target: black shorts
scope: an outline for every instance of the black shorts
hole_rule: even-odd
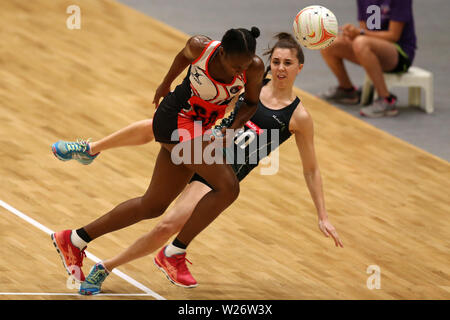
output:
[[[398,62],[396,66],[393,70],[386,72],[387,73],[400,73],[407,72],[410,66],[411,66],[411,62],[408,56],[401,48],[398,44],[395,44],[398,54]]]
[[[195,173],[189,182],[190,183],[194,181],[197,181],[202,183],[206,185],[212,189],[213,189],[211,185],[202,177],[196,173]]]
[[[160,104],[155,113],[153,119],[153,130],[155,141],[170,144],[176,144],[182,141],[188,141],[203,135],[205,129],[200,122],[196,122],[191,118],[186,117],[177,112],[172,111],[165,106]]]
[[[234,163],[234,162],[230,164],[232,169],[236,175],[239,182],[240,182],[258,165],[256,164],[251,164],[243,163],[245,164]],[[206,185],[212,189],[213,189],[211,185],[202,177],[196,173],[195,173],[191,179],[189,183],[190,183],[194,181],[198,181]],[[224,153],[226,153],[227,149],[223,149]]]

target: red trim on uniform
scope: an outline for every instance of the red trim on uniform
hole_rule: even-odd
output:
[[[200,95],[197,90],[196,90],[192,84],[191,82],[190,85],[190,86],[196,96],[200,96]]]
[[[230,94],[228,90],[224,85],[223,87],[227,95],[227,97],[223,100],[228,100],[230,98]]]
[[[177,126],[179,142],[188,141],[192,140],[204,134],[205,129],[201,126],[201,121],[197,121],[195,122],[192,118],[183,116],[184,115],[179,114],[177,120]]]
[[[244,70],[243,75],[243,81],[245,85],[247,83],[246,70]]]
[[[179,113],[178,121],[182,121],[180,119],[181,114],[184,119],[183,121],[189,121],[193,122],[194,119],[202,122],[203,128],[205,130],[211,128],[215,124],[216,120],[221,119],[225,116],[226,105],[218,105],[206,101],[197,96],[192,96],[188,101],[191,107],[189,110],[182,109]]]
[[[213,40],[209,42],[202,51],[200,55],[196,60],[191,63],[192,64],[194,64],[198,62],[202,57],[205,52],[208,48],[213,41],[214,43],[214,40]]]
[[[232,86],[235,82],[237,78],[237,76],[235,76],[230,84],[228,84],[222,83],[214,79],[209,73],[209,61],[213,54],[217,49],[219,47],[220,41],[217,46],[212,51],[206,61],[205,68],[205,72],[209,79],[215,84],[217,84],[225,86]]]
[[[244,124],[248,127],[254,131],[259,135],[265,130],[262,129],[257,125],[252,122],[252,121],[249,120]]]

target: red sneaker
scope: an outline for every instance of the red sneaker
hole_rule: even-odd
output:
[[[187,261],[192,264],[189,260],[186,259],[186,253],[174,255],[168,258],[164,253],[166,247],[162,248],[154,259],[156,265],[167,277],[172,283],[178,286],[189,288],[195,288],[198,284],[189,271],[187,267],[186,262]]]
[[[83,259],[86,255],[84,251],[85,249],[81,250],[72,244],[71,239],[71,230],[66,230],[54,233],[51,236],[53,243],[62,260],[64,266],[69,275],[71,275],[78,281],[83,282],[85,279],[82,269],[82,263]]]

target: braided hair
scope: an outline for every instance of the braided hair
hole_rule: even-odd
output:
[[[256,50],[256,38],[258,38],[260,34],[260,30],[256,27],[252,27],[251,30],[243,28],[233,29],[229,29],[224,35],[221,41],[221,45],[227,54],[243,54],[254,55]]]

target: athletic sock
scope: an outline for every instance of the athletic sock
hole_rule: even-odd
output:
[[[185,245],[176,238],[175,239],[172,243],[167,246],[164,252],[164,254],[168,257],[169,257],[175,254],[182,254],[186,252],[186,250],[187,246]]]
[[[389,97],[387,97],[388,102],[391,103],[395,100],[396,100],[396,96],[392,94],[390,94]]]
[[[84,240],[84,241],[88,243],[92,241],[92,239],[89,235],[85,230],[84,228],[79,228],[81,229],[77,229],[76,232],[80,238]]]
[[[71,237],[71,241],[73,245],[77,247],[81,250],[83,250],[92,239],[90,237],[84,229],[85,228],[81,228],[76,230],[72,230]]]
[[[77,230],[72,230],[70,239],[73,245],[81,250],[82,250],[87,247],[87,245],[88,243],[81,238],[76,231]]]
[[[87,151],[89,155],[94,156],[100,153],[101,152],[94,153],[96,154],[92,153],[90,145],[90,142],[87,146]]]
[[[396,96],[391,94],[390,95],[384,98],[384,100],[391,104],[393,102],[396,100]]]

